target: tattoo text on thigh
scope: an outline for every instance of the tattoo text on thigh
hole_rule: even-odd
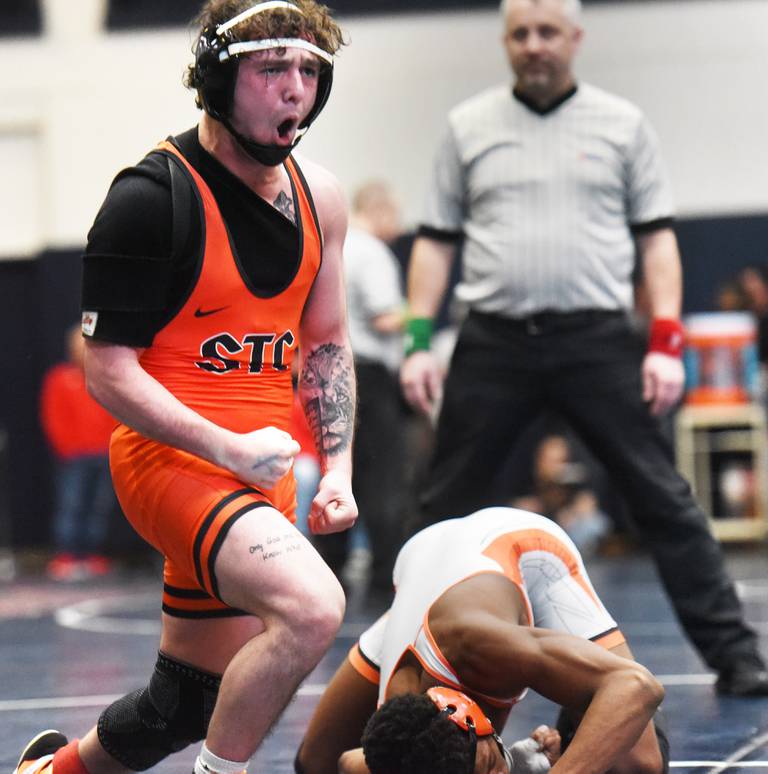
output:
[[[348,351],[337,344],[327,343],[313,350],[305,359],[300,380],[300,386],[304,394],[304,408],[318,448],[326,455],[336,455],[348,449],[352,441],[354,417],[354,394],[353,367]]]
[[[264,542],[249,546],[249,553],[262,561],[268,561],[283,555],[301,550],[302,542],[299,536],[294,532],[288,532],[278,535],[268,536]]]

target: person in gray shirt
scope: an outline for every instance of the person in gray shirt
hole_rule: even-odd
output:
[[[360,185],[352,197],[352,217],[343,249],[349,332],[358,388],[357,424],[353,456],[353,489],[361,518],[370,540],[371,564],[368,588],[370,593],[390,595],[392,588],[392,571],[396,555],[404,537],[404,512],[406,507],[404,458],[405,448],[405,408],[400,395],[397,376],[403,353],[404,298],[402,294],[400,265],[388,245],[400,232],[399,204],[391,187],[382,180],[371,180]],[[315,536],[314,543],[329,566],[344,580],[344,568],[351,556],[352,538],[349,531]]]
[[[572,67],[583,37],[579,0],[503,0],[504,43],[515,78],[513,90],[507,84],[487,90],[452,109],[437,155],[424,218],[411,255],[406,351],[400,379],[409,403],[427,413],[441,403],[433,457],[423,497],[421,526],[499,502],[503,495],[498,478],[515,440],[542,410],[557,411],[572,424],[621,490],[657,564],[664,585],[684,629],[708,665],[718,673],[716,688],[723,695],[768,696],[768,674],[753,630],[747,626],[720,549],[686,483],[675,470],[670,446],[658,421],[678,400],[683,390],[680,257],[672,225],[673,203],[654,131],[637,106],[575,79]],[[463,239],[463,277],[455,292],[468,308],[445,383],[430,345],[431,323],[448,283],[450,268]],[[642,340],[629,320],[633,301],[632,274],[636,249],[651,313],[650,336]]]

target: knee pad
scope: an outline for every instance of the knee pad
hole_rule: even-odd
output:
[[[221,678],[169,658],[161,653],[158,657],[153,674],[147,687],[130,693],[106,708],[99,718],[97,726],[98,737],[103,749],[120,763],[134,771],[144,771],[154,766],[169,755],[205,738],[218,693]]]
[[[303,746],[303,741],[298,750],[294,759],[294,774],[307,774],[300,760],[300,758]]]
[[[670,766],[670,746],[667,729],[667,723],[665,715],[659,707],[654,716],[653,720],[663,764],[663,774],[668,774]]]
[[[662,770],[665,774],[669,774],[670,754],[670,745],[668,737],[666,716],[659,707],[655,713],[652,719],[655,730],[662,759],[663,766]],[[576,730],[576,728],[569,714],[565,709],[561,709],[558,716],[556,728],[560,733],[562,742],[560,751],[564,752],[572,740]]]

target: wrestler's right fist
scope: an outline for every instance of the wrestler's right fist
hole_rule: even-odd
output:
[[[271,488],[289,471],[295,456],[300,452],[300,446],[288,433],[273,426],[270,426],[244,434],[233,434],[224,455],[223,465],[245,483],[252,484],[258,487]]]

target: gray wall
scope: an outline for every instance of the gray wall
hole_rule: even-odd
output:
[[[192,97],[179,85],[184,65],[190,58],[190,31],[103,33],[104,0],[45,0],[46,35],[42,38],[0,41],[0,71],[6,75],[0,83],[0,165],[6,185],[0,187],[0,257],[34,256],[44,248],[64,248],[81,245],[114,171],[136,160],[158,140],[197,121]],[[768,102],[763,81],[768,68],[768,1],[756,0],[702,0],[689,2],[633,2],[587,6],[585,13],[586,41],[577,69],[582,77],[634,100],[647,112],[660,134],[683,215],[766,212]],[[500,22],[496,10],[343,19],[351,44],[338,59],[335,89],[330,104],[300,148],[332,169],[348,190],[370,175],[387,175],[401,194],[408,222],[417,221],[434,142],[450,105],[481,88],[509,77],[500,44]]]

